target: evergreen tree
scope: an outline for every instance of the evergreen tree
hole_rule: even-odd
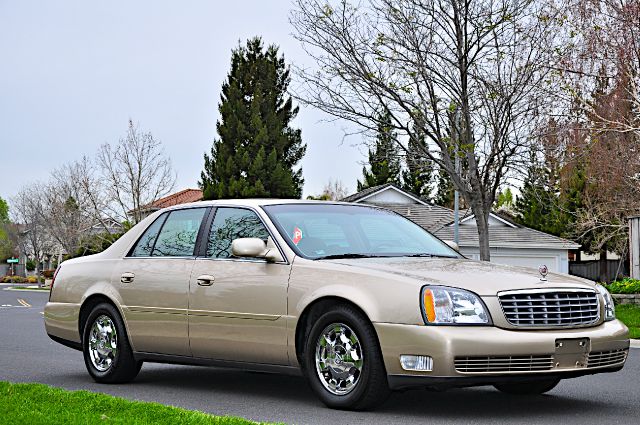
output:
[[[434,199],[434,203],[437,205],[452,209],[454,208],[454,196],[455,188],[450,176],[445,170],[439,169],[437,176],[437,188],[436,193]]]
[[[391,124],[391,115],[387,112],[379,114],[379,121],[374,149],[369,149],[368,155],[369,171],[366,166],[363,169],[363,181],[358,180],[357,185],[357,190],[360,191],[367,188],[389,183],[393,183],[397,185],[401,185],[401,167],[397,144],[397,134],[393,130]]]
[[[425,147],[425,138],[423,134],[420,130],[421,126],[414,126],[414,137],[411,137],[407,146],[407,151],[405,160],[406,168],[402,173],[402,185],[403,189],[416,195],[421,198],[428,200],[431,196],[432,184],[433,165],[429,159],[425,157],[423,151]]]
[[[217,123],[217,131],[219,138],[214,141],[210,154],[204,154],[204,169],[201,174],[200,186],[203,190],[205,199],[264,197],[297,198],[301,196],[303,183],[302,170],[294,168],[305,154],[306,146],[302,141],[300,130],[289,126],[300,108],[293,106],[291,97],[286,94],[290,79],[289,70],[282,55],[278,56],[278,46],[272,45],[264,49],[261,39],[257,37],[247,41],[246,46],[240,46],[232,52],[231,68],[227,80],[223,85],[219,110],[221,118]]]
[[[512,209],[514,204],[513,199],[513,194],[510,187],[507,187],[504,191],[500,191],[497,196],[496,208],[503,208],[508,211]]]
[[[8,203],[0,196],[0,261],[4,261],[8,258],[13,256],[15,249],[14,242],[10,236],[11,224],[9,216],[9,210]]]
[[[555,182],[557,181],[552,170],[541,165],[533,153],[532,155],[520,196],[516,198],[514,207],[516,214],[516,219],[519,223],[531,228],[559,236],[565,234],[567,215],[562,212],[562,202],[560,198],[560,192]]]

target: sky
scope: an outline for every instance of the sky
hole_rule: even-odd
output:
[[[229,71],[231,50],[253,36],[261,36],[266,44],[277,44],[289,64],[314,65],[292,35],[293,29],[287,20],[292,6],[290,0],[180,1],[66,1],[0,0],[0,179],[0,197],[10,199],[27,183],[47,180],[49,172],[65,163],[94,155],[100,145],[115,142],[126,134],[128,119],[132,120],[162,142],[177,174],[176,190],[196,186],[203,166],[203,153],[209,150],[215,137],[221,86]],[[343,138],[349,123],[327,121],[331,118],[317,110],[302,107],[293,125],[302,129],[303,140],[309,145],[301,164],[305,180],[304,195],[319,194],[329,179],[340,179],[352,193],[360,176],[366,150],[359,135]]]

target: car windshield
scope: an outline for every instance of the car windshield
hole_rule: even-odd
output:
[[[416,224],[394,212],[374,207],[336,204],[280,204],[263,207],[287,242],[298,255],[311,259],[422,256],[446,257],[459,258],[459,254],[444,243]]]

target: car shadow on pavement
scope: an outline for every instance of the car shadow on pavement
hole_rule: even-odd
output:
[[[556,417],[582,415],[620,408],[604,402],[575,398],[557,394],[557,389],[545,395],[529,396],[512,396],[501,393],[491,387],[479,387],[466,389],[453,389],[441,392],[418,389],[401,392],[394,392],[386,402],[373,412],[342,412],[351,415],[385,414],[394,416],[400,414],[405,417],[453,418],[492,418],[511,419],[522,418],[523,414],[540,419],[552,416]],[[298,409],[313,409],[324,408],[302,377],[276,374],[203,367],[170,366],[159,368],[145,366],[134,383],[140,385],[155,387],[179,388],[182,395],[205,392],[214,398],[216,394],[239,397],[246,402],[273,401],[282,400],[284,410],[289,405]],[[330,412],[335,412],[327,409],[327,417],[333,416]]]

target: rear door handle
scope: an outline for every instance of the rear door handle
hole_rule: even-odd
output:
[[[197,284],[201,286],[212,286],[214,282],[214,277],[210,275],[202,275],[197,278]]]
[[[135,275],[135,274],[130,272],[126,272],[121,275],[121,283],[132,283],[134,279]]]

